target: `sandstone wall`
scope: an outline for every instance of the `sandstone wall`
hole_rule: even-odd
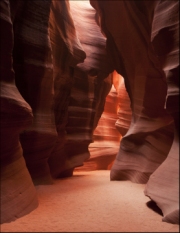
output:
[[[162,210],[164,217],[162,220],[175,223],[179,221],[179,206],[178,192],[179,184],[178,180],[179,168],[177,164],[178,154],[178,149],[177,140],[178,136],[177,129],[179,116],[178,105],[179,88],[177,86],[177,81],[179,65],[179,60],[177,54],[179,51],[178,40],[179,42],[178,30],[179,26],[178,11],[179,1],[112,1],[111,3],[107,1],[90,1],[93,7],[98,11],[101,30],[106,34],[107,40],[107,49],[108,53],[111,57],[117,72],[123,76],[125,80],[125,84],[131,103],[132,115],[130,128],[121,140],[120,149],[111,170],[111,180],[129,180],[140,183],[147,183],[145,194],[155,201]]]
[[[110,180],[130,180],[134,182],[146,184],[145,194],[155,201],[163,213],[163,221],[174,223],[179,223],[179,200],[178,196],[179,184],[179,130],[179,14],[179,1],[175,0],[171,1],[104,1],[28,0],[0,0],[1,59],[0,57],[1,107],[1,223],[12,221],[30,212],[38,206],[38,201],[34,185],[53,184],[53,179],[72,175],[75,168],[88,170],[101,169],[110,169]]]
[[[15,73],[13,67],[13,52],[14,38],[13,25],[11,17],[10,6],[9,1],[0,1],[0,26],[1,31],[0,42],[1,46],[0,69],[0,81],[1,89],[0,93],[1,115],[1,133],[0,138],[1,143],[0,145],[1,151],[0,155],[1,173],[1,196],[0,194],[1,202],[1,223],[5,222],[9,222],[18,218],[34,210],[38,205],[38,201],[35,188],[30,175],[26,166],[25,160],[23,156],[23,151],[19,139],[19,134],[32,124],[32,110],[30,106],[23,98],[15,84]]]

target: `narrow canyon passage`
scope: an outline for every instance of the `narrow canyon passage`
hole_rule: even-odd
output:
[[[0,145],[1,191],[0,200],[1,204],[0,225],[2,231],[27,232],[45,231],[50,232],[97,231],[118,232],[177,232],[179,225],[179,0],[140,1],[132,0],[109,1],[87,0],[83,1],[69,0],[1,0],[0,5],[0,116]],[[152,205],[157,206],[158,213],[153,211]]]

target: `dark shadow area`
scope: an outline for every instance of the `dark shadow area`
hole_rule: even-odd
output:
[[[151,200],[146,203],[147,207],[151,209],[155,212],[162,216],[163,216],[163,214],[161,210],[156,204],[154,201]]]

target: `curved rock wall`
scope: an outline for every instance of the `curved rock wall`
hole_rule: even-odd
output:
[[[23,1],[18,1],[18,7],[15,13],[14,1],[11,1],[11,6],[13,18],[14,39],[13,60],[13,65],[15,72],[15,79],[17,87],[23,97],[31,107],[33,112],[33,116],[34,116],[32,125],[21,133],[20,139],[23,149],[23,154],[26,161],[27,167],[35,184],[52,183],[52,181],[47,160],[50,155],[56,140],[57,134],[54,121],[53,106],[53,75],[52,56],[50,42],[48,32],[48,26],[51,0],[45,1],[42,0],[38,1]]]
[[[179,8],[179,1],[174,1],[170,4],[166,1],[159,3],[156,9],[152,29],[152,42],[154,46],[156,52],[161,62],[164,71],[166,75],[168,87],[167,96],[166,107],[167,111],[171,114],[174,120],[174,140],[171,148],[166,159],[159,167],[150,177],[145,190],[145,194],[155,201],[162,210],[164,216],[163,221],[174,223],[179,223],[179,14],[177,13]],[[168,18],[164,17],[167,10],[170,17]]]
[[[74,79],[73,75],[75,66],[80,62],[83,62],[86,57],[86,55],[83,49],[77,36],[76,30],[70,12],[70,7],[68,1],[52,1],[50,16],[50,25],[49,29],[51,41],[52,49],[54,72],[54,111],[56,127],[58,134],[58,138],[55,146],[48,161],[49,166],[53,177],[68,176],[72,174],[74,167],[66,167],[68,157],[67,153],[65,149],[65,145],[67,142],[67,135],[66,126],[68,122],[68,109],[70,98],[71,91],[74,83]]]
[[[124,74],[126,88],[130,97],[132,113],[131,127],[121,141],[120,151],[111,171],[111,179],[124,179],[128,178],[137,182],[147,182],[149,176],[167,156],[167,151],[170,147],[172,143],[172,134],[168,126],[172,124],[172,119],[166,112],[164,108],[167,86],[164,73],[161,69],[155,53],[151,44],[148,44],[148,39],[150,36],[150,23],[144,18],[135,2],[126,2],[122,1],[118,2],[114,2],[110,5],[108,2],[98,3],[103,10],[102,26],[107,35],[107,45],[110,50],[113,45],[117,47],[117,51],[120,58],[118,63],[123,64],[123,67],[116,67],[119,73]],[[139,34],[139,31],[136,30],[136,26],[140,21],[139,17],[141,17],[141,23],[139,27],[143,30],[143,34]],[[158,148],[162,139],[162,144],[164,144],[164,151]],[[121,21],[121,24],[114,24],[114,28],[110,26],[116,21]],[[161,140],[162,131],[168,132]],[[153,161],[151,153],[154,157],[159,159],[159,161]],[[125,22],[120,19],[125,17]],[[126,29],[131,26],[131,31]],[[141,156],[146,152],[146,157]],[[152,90],[154,95],[151,97]],[[144,7],[144,11],[148,9]],[[137,18],[138,12],[140,16]],[[115,41],[114,38],[119,37]],[[122,15],[118,12],[122,12]]]
[[[83,167],[77,168],[75,170],[100,170],[106,169],[110,170],[117,154],[119,149],[119,144],[121,139],[123,135],[127,132],[130,125],[131,117],[130,101],[124,85],[124,78],[115,71],[106,79],[110,79],[113,84],[109,93],[106,98],[104,109],[103,113],[93,134],[93,142],[89,146],[90,158],[84,163]]]
[[[86,161],[84,163],[82,167],[76,168],[76,171],[82,170],[86,171],[91,170],[103,170],[110,169],[112,162],[113,162],[118,151],[119,146],[119,142],[121,137],[120,133],[118,132],[115,126],[115,123],[117,119],[117,109],[119,101],[117,93],[115,88],[113,84],[111,88],[111,89],[105,100],[104,110],[98,122],[98,124],[93,133],[93,142],[89,144],[89,146],[90,158]],[[109,83],[113,83],[113,74],[111,74],[104,80]]]
[[[179,88],[178,84],[179,64],[179,33],[178,10],[179,2],[175,0],[171,1],[90,1],[13,0],[0,0],[1,60],[0,66],[1,76],[1,176],[1,223],[11,221],[28,213],[38,206],[38,202],[34,185],[54,183],[52,178],[72,175],[75,167],[82,166],[85,160],[89,159],[91,169],[111,169],[111,180],[121,180],[128,179],[134,182],[146,183],[145,195],[149,196],[162,209],[164,222],[179,223],[179,201],[178,196],[179,184],[178,179],[179,169],[178,165],[179,135],[178,131],[179,121]],[[96,167],[90,163],[96,159]],[[121,138],[120,148],[118,153],[118,145]]]
[[[108,53],[112,58],[116,69],[125,79],[125,85],[131,101],[132,117],[130,128],[121,140],[120,149],[116,159],[111,170],[111,180],[120,180],[129,179],[134,182],[146,183],[150,177],[147,188],[146,194],[152,198],[162,210],[164,215],[164,220],[176,223],[180,222],[179,221],[178,213],[179,207],[177,207],[179,201],[177,197],[178,192],[177,171],[178,173],[177,160],[172,158],[177,158],[177,144],[174,142],[172,147],[174,132],[173,124],[177,121],[173,119],[174,113],[168,111],[168,106],[165,106],[172,95],[172,91],[168,90],[167,78],[166,74],[170,71],[172,79],[177,80],[177,72],[171,72],[170,69],[176,69],[179,64],[176,54],[179,49],[177,46],[178,30],[178,1],[112,1],[111,3],[107,1],[91,1],[92,7],[93,5],[99,14],[99,19],[100,25],[107,37],[107,47]],[[172,162],[168,170],[174,169],[172,176],[169,173],[165,176],[171,176],[173,180],[170,187],[168,186],[169,182],[164,179],[164,173],[166,173],[165,165],[167,161]],[[168,43],[171,45],[162,47],[164,42],[163,38],[168,33]],[[158,195],[153,192],[158,183]],[[168,48],[167,57],[161,52]],[[172,104],[177,106],[177,100]],[[177,139],[177,133],[175,133],[175,142]],[[163,195],[168,193],[168,199]],[[154,42],[158,36],[157,44]],[[178,118],[176,113],[174,119]],[[180,91],[175,91],[176,95]],[[168,15],[164,13],[168,11]],[[170,195],[170,188],[172,193]]]
[[[103,111],[106,96],[110,89],[112,84],[111,80],[105,81],[104,80],[109,74],[112,69],[108,62],[105,47],[105,39],[101,33],[99,28],[95,20],[95,10],[93,9],[88,1],[65,1],[63,10],[59,10],[60,6],[62,3],[58,1],[53,1],[53,4],[50,21],[52,30],[51,29],[52,44],[54,48],[54,58],[55,60],[57,73],[55,73],[55,113],[57,129],[59,136],[59,140],[49,160],[50,169],[54,177],[60,177],[72,175],[74,168],[82,165],[84,161],[90,157],[88,147],[92,140],[93,131]],[[61,58],[64,59],[65,55],[62,54],[62,46],[60,47],[61,40],[59,40],[58,34],[62,28],[66,28],[66,35],[69,35],[68,41],[64,35],[64,39],[65,44],[73,40],[73,35],[76,35],[78,42],[72,43],[69,49],[75,45],[80,44],[79,55],[77,47],[71,50],[73,51],[76,49],[77,53],[81,59],[75,67],[75,61],[70,64],[68,58],[65,64],[66,69],[64,72],[60,66],[61,62]],[[60,11],[63,17],[67,17],[68,9],[70,9],[70,13],[69,17],[72,17],[74,24],[73,28],[69,27],[69,23],[63,27],[60,23],[62,22],[57,20]],[[69,18],[65,21],[68,22]]]
[[[12,53],[14,42],[13,24],[12,24],[9,1],[4,0],[0,2],[0,29],[1,33],[0,40],[1,47],[0,68],[0,81],[1,89],[0,93],[1,121],[1,142],[0,146],[1,150],[0,156],[1,172],[1,218],[0,223],[12,221],[34,210],[38,205],[36,191],[26,165],[23,155],[22,147],[19,140],[19,134],[32,124],[32,108],[24,101],[15,84],[15,74],[13,68],[13,62]]]

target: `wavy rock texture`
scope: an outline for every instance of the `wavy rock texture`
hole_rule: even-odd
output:
[[[109,93],[106,98],[104,109],[103,113],[93,134],[93,143],[89,144],[90,158],[84,163],[83,167],[76,168],[77,171],[82,170],[106,170],[106,169],[110,170],[117,154],[118,153],[120,141],[122,136],[127,132],[130,125],[131,117],[130,101],[128,95],[125,88],[124,81],[123,77],[115,71],[108,77],[112,79],[113,84]]]
[[[119,152],[111,170],[111,180],[120,180],[129,179],[134,182],[145,183],[148,181],[150,175],[156,170],[158,174],[163,174],[162,169],[159,165],[165,160],[169,151],[175,147],[172,144],[174,132],[173,127],[173,118],[165,108],[167,92],[167,81],[165,73],[163,69],[161,59],[159,58],[151,40],[151,30],[153,21],[160,11],[161,6],[164,4],[166,10],[172,8],[174,4],[176,5],[174,13],[178,14],[177,1],[165,1],[160,5],[161,1],[112,1],[111,3],[107,1],[91,1],[92,6],[94,6],[99,14],[99,21],[102,29],[107,37],[107,49],[113,60],[117,71],[125,78],[125,84],[131,101],[132,117],[131,124],[129,129],[122,139]],[[166,212],[173,213],[170,217],[176,223],[178,222],[177,213],[177,209],[172,203],[178,203],[177,194],[177,181],[176,177],[177,165],[172,180],[173,178],[173,193],[169,197],[172,201],[165,201],[162,205],[158,202],[164,212],[164,216],[168,216]],[[171,23],[174,17],[173,14],[163,14],[168,23],[171,31]],[[167,186],[169,182],[162,182],[165,179],[159,175],[163,189],[159,193],[168,192],[169,188],[165,188],[165,183]],[[174,65],[177,65],[177,58],[172,55],[176,51],[171,50],[171,55],[169,59],[174,58]],[[165,207],[168,202],[172,208]],[[169,218],[163,217],[166,222]],[[171,169],[176,165],[172,164]],[[174,151],[175,158],[177,152]],[[172,39],[169,43],[173,44]],[[162,201],[164,195],[161,195]]]
[[[67,176],[72,175],[73,167],[74,166],[66,167],[68,156],[65,147],[66,142],[67,144],[67,136],[66,127],[68,120],[68,109],[71,90],[74,83],[73,72],[74,74],[74,68],[79,62],[83,62],[86,56],[84,51],[77,36],[74,24],[72,17],[70,13],[70,7],[68,1],[52,1],[50,16],[50,33],[52,48],[53,57],[54,75],[54,88],[55,92],[54,101],[54,111],[56,126],[58,134],[58,139],[51,155],[48,162],[50,167],[51,173],[53,177],[62,176]]]
[[[150,175],[166,157],[168,151],[172,143],[172,129],[168,125],[172,125],[172,118],[168,115],[164,109],[164,107],[166,96],[166,90],[167,86],[165,80],[165,75],[158,65],[159,65],[156,55],[151,44],[148,44],[148,40],[150,36],[150,26],[146,18],[140,11],[138,5],[134,2],[125,1],[118,2],[114,1],[111,5],[107,2],[103,4],[99,3],[103,10],[104,16],[106,20],[106,25],[102,23],[104,31],[107,33],[107,46],[109,50],[116,46],[118,51],[119,63],[124,65],[121,67],[116,67],[117,71],[121,73],[125,79],[125,84],[131,100],[132,116],[131,125],[128,131],[122,139],[119,153],[111,171],[111,179],[130,179],[137,182],[142,182],[146,183]],[[122,23],[119,25],[115,24],[114,27],[110,26],[116,20],[121,20]],[[136,28],[138,24],[144,34],[139,34]],[[151,12],[151,7],[148,11],[145,4],[143,11]],[[113,54],[114,50],[111,50],[113,59],[116,59]],[[130,31],[125,29],[129,27],[133,28]],[[153,90],[154,96],[150,97]],[[118,36],[118,40],[112,40]],[[125,22],[120,19],[125,18]],[[123,31],[125,35],[121,36]],[[139,24],[140,18],[142,23]],[[136,16],[139,12],[139,17]],[[150,60],[149,56],[153,57]],[[162,139],[162,144],[159,143]],[[152,62],[154,57],[154,63]],[[159,91],[159,85],[161,88]],[[145,154],[147,156],[141,156]],[[120,14],[122,10],[122,15]],[[154,158],[152,158],[152,153]]]
[[[13,64],[15,72],[15,78],[16,84],[22,96],[32,108],[34,117],[32,125],[21,133],[20,139],[23,149],[23,154],[25,158],[27,166],[33,180],[34,184],[44,184],[52,183],[52,179],[47,161],[55,144],[57,138],[57,134],[54,121],[53,106],[53,76],[52,55],[48,31],[48,25],[51,1],[50,0],[46,1],[41,0],[23,1],[15,1],[18,5],[17,9],[15,6],[15,2],[11,0],[11,8],[13,19],[14,37]]]
[[[110,79],[104,80],[112,70],[109,64],[105,49],[105,39],[101,33],[99,28],[95,20],[95,11],[91,6],[88,1],[70,1],[70,7],[67,1],[64,2],[63,12],[61,9],[60,10],[62,2],[58,1],[53,1],[53,6],[50,19],[51,27],[52,43],[54,47],[54,51],[57,74],[55,78],[55,112],[57,129],[61,143],[58,143],[49,160],[50,169],[54,177],[71,176],[74,168],[83,164],[84,160],[88,159],[90,155],[88,150],[88,146],[92,141],[92,134],[103,111],[106,96],[110,90],[112,83]],[[57,53],[57,46],[61,32],[60,28],[65,28],[67,32],[63,34],[69,35],[69,39],[64,36],[63,42],[66,44],[69,51],[77,51],[74,55],[76,61],[71,63],[67,60],[64,67],[66,67],[64,72],[60,66],[60,59],[65,57],[60,52],[62,49],[59,44]],[[59,25],[57,23],[57,17],[62,14],[63,17],[69,17],[65,22],[65,26]],[[68,42],[73,40],[77,41],[69,46]],[[75,48],[71,49],[72,45]],[[82,63],[77,64],[77,61]],[[74,64],[78,65],[75,67]]]
[[[0,2],[0,26],[1,35],[0,39],[1,47],[0,68],[1,88],[0,96],[1,110],[1,155],[0,159],[1,167],[1,218],[0,223],[9,222],[15,220],[20,217],[27,214],[33,210],[38,206],[38,202],[36,192],[31,178],[26,166],[23,156],[22,148],[19,139],[19,133],[26,128],[32,123],[32,111],[30,106],[23,99],[15,85],[15,79],[14,75],[12,54],[13,46],[13,29],[12,25],[9,1],[4,0]]]
[[[164,1],[159,4],[155,12],[152,30],[152,42],[154,46],[156,52],[161,62],[162,66],[167,78],[168,88],[166,107],[167,111],[173,116],[174,122],[174,131],[175,131],[173,144],[171,148],[167,158],[160,166],[150,177],[145,190],[145,194],[155,201],[162,210],[164,216],[163,221],[174,223],[179,223],[179,15],[178,11],[179,7],[179,1],[172,1],[170,5],[167,1]],[[168,20],[165,16],[165,13],[168,11],[169,16]]]
[[[86,171],[91,170],[89,171],[96,170],[103,170],[110,169],[111,165],[114,160],[119,148],[119,144],[121,136],[119,132],[117,130],[115,126],[115,123],[117,119],[117,109],[119,101],[117,93],[115,88],[113,84],[111,88],[111,89],[105,100],[104,110],[98,122],[98,124],[96,128],[93,133],[93,143],[90,143],[89,147],[90,157],[87,161],[85,161],[82,167],[76,168],[77,171],[86,170]],[[111,83],[113,80],[113,74],[110,74],[106,80]]]
[[[146,183],[145,195],[149,196],[162,209],[164,222],[179,223],[179,200],[178,196],[179,186],[179,169],[178,165],[179,139],[178,127],[179,123],[179,89],[178,85],[179,63],[179,29],[178,14],[179,1],[100,1],[96,0],[88,1],[15,0],[0,0],[1,44],[1,61],[0,65],[1,75],[1,217],[1,223],[14,220],[30,212],[38,206],[36,191],[33,184],[51,184],[56,177],[71,176],[75,167],[82,166],[85,160],[90,159],[85,165],[87,169],[111,169],[110,180],[129,180],[139,183]],[[112,163],[118,150],[118,145],[122,135],[119,151],[113,164]]]

